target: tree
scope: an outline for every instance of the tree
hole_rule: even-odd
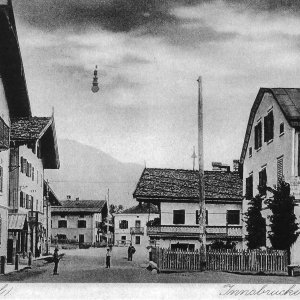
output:
[[[272,215],[269,216],[270,222],[270,226],[269,237],[273,248],[279,250],[286,250],[288,254],[288,263],[290,263],[290,247],[295,243],[297,239],[299,234],[297,231],[299,229],[299,225],[296,221],[296,217],[294,213],[294,209],[297,205],[295,202],[295,197],[290,195],[290,185],[282,180],[278,186],[273,189],[268,187],[267,189],[273,193],[273,197],[266,200],[267,207],[272,211]]]
[[[232,242],[227,239],[226,242],[225,242],[221,240],[215,240],[211,245],[211,249],[235,249],[236,245],[236,243],[234,242]]]
[[[123,211],[124,209],[123,205],[117,205],[119,206],[111,204],[109,207],[109,213],[112,214],[119,213]]]
[[[256,249],[262,246],[265,246],[266,238],[266,224],[265,219],[261,216],[262,202],[263,200],[260,195],[256,195],[255,197],[250,200],[247,212],[245,215],[246,216],[246,220],[245,220],[247,232],[248,233],[245,237],[247,241],[247,245],[249,249]]]

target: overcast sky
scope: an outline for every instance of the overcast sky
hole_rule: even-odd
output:
[[[197,125],[198,77],[203,76],[204,115],[204,151],[205,169],[211,169],[211,161],[218,161],[232,165],[232,160],[240,157],[246,127],[251,107],[260,87],[300,87],[300,10],[296,0],[209,1],[177,0],[72,0],[67,1],[53,0],[13,0],[16,23],[33,115],[49,116],[54,105],[57,134],[58,138],[69,138],[98,148],[121,161],[138,163],[152,167],[179,168],[190,169],[193,165],[192,156],[194,146],[198,144]],[[98,64],[99,92],[94,94],[91,90],[94,67]]]

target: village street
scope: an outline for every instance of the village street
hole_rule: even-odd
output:
[[[201,273],[166,273],[154,274],[150,271],[146,269],[147,265],[147,252],[140,248],[134,256],[132,262],[127,260],[127,248],[121,247],[114,247],[112,251],[112,261],[110,270],[105,268],[105,256],[106,248],[97,248],[69,250],[60,249],[60,254],[65,253],[59,264],[59,276],[53,276],[53,263],[46,263],[42,260],[36,261],[31,269],[27,269],[17,272],[10,273],[0,277],[0,282],[13,282],[46,283],[231,283],[272,284],[295,284],[299,283],[299,277],[276,276],[245,275],[222,272],[216,272],[208,271]]]

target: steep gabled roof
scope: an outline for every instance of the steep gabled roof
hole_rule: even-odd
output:
[[[52,189],[49,184],[45,179],[44,181],[44,185],[43,192],[44,196],[46,196],[48,195],[51,206],[61,206],[61,204],[58,198]]]
[[[295,127],[300,127],[300,88],[260,88],[253,105],[251,109],[246,131],[243,146],[241,155],[240,162],[243,163],[245,158],[250,137],[252,128],[256,113],[260,105],[262,100],[265,93],[271,93],[275,100],[278,104],[290,126]]]
[[[0,5],[0,74],[3,84],[9,110],[10,117],[31,117],[31,110],[27,87],[19,44],[13,11],[11,1],[9,0],[7,5]]]
[[[134,192],[132,197],[139,198],[153,198],[179,200],[187,200],[198,201],[199,197],[199,172],[191,170],[171,169],[145,168]],[[224,200],[242,200],[242,181],[237,172],[204,171],[205,199]]]
[[[60,212],[58,213],[65,212],[72,212],[81,213],[85,212],[94,213],[100,213],[105,206],[107,201],[103,200],[66,200],[64,201],[60,201],[61,205],[62,206],[55,206],[51,207],[51,212]]]
[[[33,141],[41,140],[43,142],[41,144],[42,148],[41,148],[43,159],[44,169],[58,169],[60,166],[59,156],[56,135],[54,116],[50,117],[41,117],[19,118],[13,118],[11,121],[11,134],[10,138],[12,142],[23,142],[27,143]]]
[[[117,214],[147,214],[151,213],[154,214],[158,214],[159,212],[158,208],[157,206],[150,203],[151,204],[145,203],[141,204],[143,205],[138,205],[127,209]]]
[[[51,126],[52,121],[52,117],[33,117],[31,118],[13,118],[11,121],[11,134],[10,136],[11,140],[36,140],[40,138],[45,133],[49,126]]]

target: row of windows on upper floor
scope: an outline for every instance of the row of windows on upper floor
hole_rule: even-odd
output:
[[[34,205],[34,197],[25,193],[21,191],[20,194],[20,207],[28,209],[34,210],[42,212],[42,206],[43,204],[41,200],[40,203],[38,199],[36,199],[35,203],[35,208]],[[10,203],[10,206],[13,206],[13,203]],[[12,200],[16,201],[16,199],[14,199]],[[14,197],[15,198],[15,194]]]
[[[226,223],[229,225],[239,225],[240,223],[240,210],[227,210],[226,215]],[[176,225],[184,225],[185,223],[186,218],[186,214],[185,210],[173,210],[173,224]],[[126,220],[121,220],[119,223],[119,228],[122,229],[128,229],[128,221]],[[199,210],[196,210],[195,215],[194,213],[195,219],[195,224],[199,224]],[[207,226],[209,222],[209,213],[207,209],[206,211],[205,220]],[[136,227],[140,227],[138,226],[136,225]]]
[[[67,223],[68,223],[67,220],[59,220],[58,223],[58,228],[68,228]],[[77,224],[77,228],[86,228],[86,220],[78,220]],[[52,225],[52,220],[51,223],[51,228],[53,228]],[[97,228],[97,223],[96,226]],[[72,228],[74,227],[69,227]]]
[[[32,178],[32,181],[36,180],[35,179],[35,170],[31,163],[28,162],[28,160],[22,157],[21,158],[21,173],[23,173],[28,177]],[[36,179],[37,185],[39,182],[39,176],[38,169],[36,175]],[[42,188],[42,182],[43,182],[42,178],[42,174],[40,174],[40,185]]]
[[[264,117],[264,142],[268,143],[272,141],[274,137],[274,121],[273,110],[272,110],[268,112],[267,116]],[[255,125],[254,130],[254,148],[255,150],[259,150],[262,146],[262,121],[260,121]],[[284,133],[284,122],[281,122],[279,126],[279,136],[282,136]],[[249,157],[251,157],[253,153],[252,148],[250,145],[249,150]]]
[[[266,164],[258,174],[259,176],[258,192],[261,196],[265,196],[267,193],[267,188],[266,190],[267,184],[267,166]],[[246,196],[245,194],[246,199],[252,199],[253,197],[253,172],[250,172],[249,176],[246,179]],[[281,156],[277,158],[277,185],[284,179],[283,172],[283,156]]]

